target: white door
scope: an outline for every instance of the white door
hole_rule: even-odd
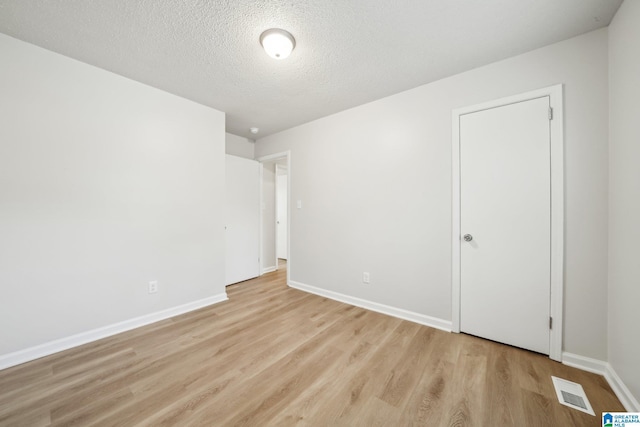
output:
[[[276,183],[276,214],[277,251],[277,258],[282,259],[287,259],[287,220],[287,208],[288,190],[286,170],[284,171],[278,166],[276,166],[277,170]]]
[[[460,259],[460,330],[467,333],[549,355],[550,338],[549,321],[550,312],[551,236],[551,186],[549,96],[461,115],[460,120],[460,227],[462,237]]]
[[[225,267],[226,285],[238,282],[259,276],[259,241],[260,205],[260,188],[259,163],[255,161],[230,155],[226,155],[226,202]]]

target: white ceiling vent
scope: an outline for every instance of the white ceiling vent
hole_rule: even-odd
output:
[[[573,382],[552,376],[552,380],[554,385],[557,397],[560,403],[567,406],[589,414],[595,417],[595,414],[589,401],[581,385]]]

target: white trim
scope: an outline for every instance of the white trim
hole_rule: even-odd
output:
[[[451,332],[451,322],[441,319],[382,304],[331,291],[294,281],[289,281],[289,286],[300,290],[341,302],[398,318],[438,329],[449,332]]]
[[[278,206],[278,172],[279,168],[277,162],[276,162],[274,166],[274,214],[273,222],[274,232],[273,250],[275,261],[276,269],[279,265],[278,252],[278,215],[279,211]]]
[[[140,327],[189,312],[224,301],[228,300],[226,292],[220,294],[138,317],[77,334],[11,353],[0,356],[0,370],[24,363],[62,351]]]
[[[291,182],[292,184],[292,171],[291,166],[292,164],[291,151],[287,151],[287,219],[287,284],[290,280],[291,270],[291,224],[293,220],[292,211],[292,202],[293,198],[292,196],[293,192]],[[276,265],[278,265],[278,261],[276,258]],[[276,256],[277,259],[277,253]]]
[[[618,398],[627,411],[632,412],[640,412],[640,404],[614,370],[610,363],[604,361],[570,353],[562,352],[562,363],[566,365],[596,374],[603,375]]]
[[[607,362],[567,352],[562,352],[562,363],[565,365],[580,369],[589,372],[601,375],[604,375],[608,364]]]
[[[267,267],[263,269],[262,270],[262,275],[268,273],[272,272],[277,271],[277,267],[275,266],[269,266],[271,267]]]
[[[260,276],[266,273],[262,267],[264,258],[264,253],[262,241],[263,229],[263,218],[265,209],[264,208],[264,196],[263,192],[264,182],[264,166],[261,162],[257,162],[259,163],[259,222],[259,271]]]
[[[616,395],[628,412],[640,412],[640,404],[617,374],[611,365],[608,363],[604,374],[605,378]]]
[[[279,210],[279,186],[278,181],[279,171],[283,169],[288,170],[285,165],[284,169],[277,163],[275,164],[274,185],[274,192],[275,196],[274,209],[275,213],[274,222],[274,227],[275,231],[274,236],[274,250],[276,266],[276,269],[279,263],[278,248],[278,243],[279,239],[278,235],[279,231],[278,229],[279,217],[278,218]],[[287,206],[288,202],[289,192],[287,187]],[[287,226],[288,224],[288,216],[287,218]],[[288,205],[286,209],[288,212]],[[288,178],[287,183],[288,185]],[[288,247],[287,250],[288,253]]]
[[[559,361],[562,357],[563,329],[564,322],[563,318],[564,272],[564,123],[563,100],[563,85],[557,85],[543,90],[548,92],[553,113],[553,119],[550,123],[551,155],[551,283],[550,314],[553,319],[553,327],[550,334],[550,358]]]
[[[553,318],[553,328],[550,333],[550,358],[558,361],[562,360],[563,312],[563,297],[564,225],[564,169],[563,87],[561,84],[472,106],[452,110],[452,275],[452,332],[460,332],[460,234],[460,145],[459,122],[461,115],[546,96],[550,98],[550,105],[553,110],[553,118],[550,122],[551,156],[551,285],[550,314]]]
[[[452,300],[452,332],[456,333],[460,333],[460,316],[461,282],[461,261],[460,257],[461,245],[461,206],[460,195],[461,191],[460,184],[460,138],[459,115],[455,109],[452,113],[452,228],[452,233],[451,237],[452,241]]]
[[[274,161],[287,157],[290,153],[290,149],[286,151],[280,152],[267,155],[259,157],[256,160],[259,162],[263,163],[267,162]]]
[[[258,210],[257,214],[258,218],[258,255],[257,266],[258,278],[261,274],[262,268],[262,243],[260,238],[262,231],[262,187],[263,187],[262,183],[263,165],[259,162],[256,161],[259,170],[258,179],[259,200],[258,201]],[[226,259],[226,252],[225,257]]]

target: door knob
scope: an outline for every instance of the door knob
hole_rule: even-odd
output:
[[[469,234],[465,234],[463,237],[463,239],[467,242],[469,242],[473,240],[473,236]]]

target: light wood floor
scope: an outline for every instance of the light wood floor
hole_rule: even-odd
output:
[[[167,426],[292,426],[600,426],[600,412],[624,410],[603,378],[551,361],[547,357],[462,334],[451,334],[287,288],[284,269],[228,288],[229,301],[15,367],[0,372],[0,426],[78,425],[128,426],[132,425]],[[582,383],[596,413],[596,417],[559,405],[549,376],[553,375]]]

